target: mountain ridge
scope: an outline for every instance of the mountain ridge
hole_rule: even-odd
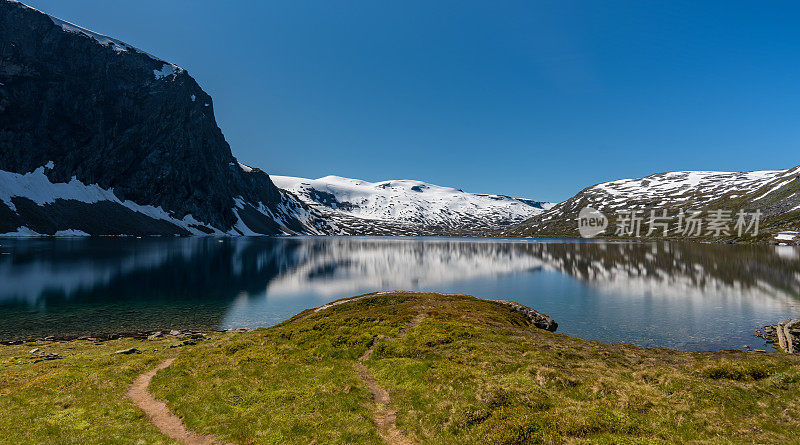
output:
[[[598,210],[608,217],[619,213],[640,212],[646,223],[651,211],[666,211],[669,216],[699,212],[703,214],[720,211],[734,218],[741,212],[750,215],[759,212],[759,234],[740,236],[738,232],[712,237],[702,229],[697,237],[680,233],[679,221],[674,218],[669,222],[668,236],[661,236],[658,232],[637,236],[627,233],[619,233],[619,225],[610,224],[607,230],[598,236],[617,238],[693,239],[699,241],[738,242],[800,242],[800,165],[793,168],[778,170],[730,172],[702,171],[682,171],[658,173],[641,178],[622,179],[595,184],[582,190],[574,196],[545,212],[506,230],[501,234],[510,236],[559,237],[581,237],[578,228],[578,216],[581,210],[588,207]]]
[[[389,180],[374,182],[331,175],[316,179],[272,175],[272,179],[278,187],[291,192],[307,205],[325,215],[327,219],[340,226],[349,226],[351,234],[381,235],[391,233],[407,235],[486,235],[542,212],[554,204],[500,195],[469,193],[457,188],[440,186],[416,180]]]

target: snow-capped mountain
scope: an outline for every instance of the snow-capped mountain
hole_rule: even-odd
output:
[[[551,207],[551,203],[542,202],[499,195],[468,193],[456,188],[444,187],[414,180],[391,180],[375,182],[332,176],[314,179],[272,175],[272,180],[279,188],[289,191],[301,199],[306,205],[322,214],[344,233],[352,234],[463,235],[487,234],[525,220]]]
[[[640,211],[646,221],[652,210],[661,215],[663,210],[668,215],[677,216],[680,211],[689,212],[730,211],[732,216],[743,210],[749,214],[761,211],[760,234],[755,237],[745,237],[747,241],[800,241],[800,166],[782,170],[734,172],[686,171],[660,173],[637,179],[624,179],[598,184],[587,188],[568,200],[506,231],[506,235],[541,236],[560,236],[575,237],[579,236],[577,221],[579,212],[586,206],[599,210],[613,221],[611,217],[619,212]],[[739,236],[709,238],[704,231],[698,239],[723,241],[735,239]],[[603,235],[616,236],[613,223]]]

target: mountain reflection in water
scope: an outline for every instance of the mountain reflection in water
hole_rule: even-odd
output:
[[[47,335],[81,335],[163,329],[205,329],[270,326],[302,310],[342,297],[380,290],[408,289],[464,293],[486,298],[511,299],[543,311],[559,321],[559,332],[591,339],[690,349],[763,347],[763,342],[751,335],[757,327],[800,313],[800,249],[784,246],[741,246],[677,243],[622,243],[513,239],[452,238],[263,237],[259,238],[120,238],[0,240],[0,339],[40,337]]]

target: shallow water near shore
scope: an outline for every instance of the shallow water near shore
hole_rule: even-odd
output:
[[[54,336],[78,336],[167,329],[197,329],[254,328],[274,325],[305,309],[366,292],[401,289],[461,293],[486,298],[515,300],[551,316],[559,323],[558,332],[592,340],[630,343],[690,350],[765,348],[764,341],[752,335],[761,326],[800,314],[800,249],[794,247],[723,245],[660,242],[628,243],[598,241],[462,238],[297,237],[199,238],[142,238],[0,239],[0,340]]]

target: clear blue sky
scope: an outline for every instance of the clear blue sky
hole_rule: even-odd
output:
[[[370,180],[418,179],[471,191],[504,194],[559,201],[596,182],[672,170],[743,170],[788,168],[800,163],[800,3],[789,1],[508,1],[320,1],[100,0],[26,0],[31,6],[104,34],[111,35],[187,69],[214,99],[217,120],[238,159],[273,174],[315,177],[333,174]]]

